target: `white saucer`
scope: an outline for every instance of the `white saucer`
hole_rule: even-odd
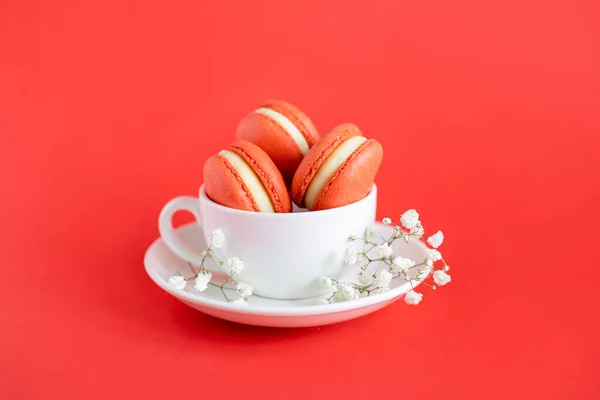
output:
[[[191,276],[191,272],[187,263],[173,253],[159,237],[147,250],[144,261],[146,272],[159,287],[191,307],[215,317],[244,324],[275,327],[305,327],[331,324],[360,317],[378,310],[394,302],[411,289],[410,283],[403,280],[393,280],[388,291],[351,301],[322,305],[318,304],[318,298],[298,300],[275,300],[254,295],[249,298],[248,305],[242,305],[225,302],[219,289],[211,286],[204,292],[194,291],[190,284],[182,291],[167,283],[168,278],[178,271],[185,276]],[[415,240],[407,244],[397,239],[393,245],[394,253],[416,260],[422,260],[425,256],[425,244]],[[175,229],[180,238],[199,249],[206,248],[202,233],[196,222]],[[379,224],[382,235],[388,238],[392,231],[391,227]],[[418,286],[415,281],[412,286]]]

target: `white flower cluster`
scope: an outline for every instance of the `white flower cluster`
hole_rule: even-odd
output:
[[[201,254],[203,257],[202,262],[197,273],[190,264],[190,267],[195,275],[189,278],[182,276],[179,272],[173,275],[168,279],[168,283],[179,290],[184,290],[188,281],[193,279],[194,283],[193,288],[198,292],[203,292],[211,285],[219,288],[224,295],[227,302],[239,305],[248,305],[248,297],[252,296],[253,292],[253,287],[247,283],[234,280],[235,276],[240,274],[244,269],[244,262],[239,257],[230,257],[227,261],[227,266],[228,278],[223,284],[219,285],[212,282],[212,274],[204,267],[204,262],[209,253],[220,265],[224,265],[216,256],[213,249],[219,249],[223,247],[225,243],[225,237],[224,232],[220,229],[216,229],[211,234],[211,242],[209,248],[202,251]],[[225,290],[235,291],[241,298],[232,300],[225,294]],[[235,284],[235,288],[225,287],[228,282]]]
[[[240,258],[236,257],[230,257],[228,260],[227,264],[229,268],[229,272],[228,270],[230,276],[238,275],[242,272],[244,268],[244,264],[242,260]]]
[[[357,261],[358,256],[358,252],[356,248],[352,246],[347,249],[347,251],[345,259],[346,263],[350,265],[355,265]]]
[[[194,286],[195,290],[201,292],[207,289],[209,283],[212,277],[212,275],[209,271],[203,270],[198,273],[198,274],[195,280],[195,284]]]
[[[447,273],[450,269],[438,249],[444,241],[444,235],[440,230],[428,237],[424,260],[419,263],[409,258],[394,254],[393,242],[399,239],[409,243],[411,238],[419,240],[424,234],[424,229],[421,223],[419,213],[412,208],[401,215],[398,224],[393,227],[391,237],[375,242],[380,233],[378,225],[374,224],[367,227],[362,238],[358,238],[354,235],[349,235],[349,241],[364,244],[362,249],[353,244],[347,249],[344,260],[347,265],[358,267],[357,283],[346,281],[340,282],[330,277],[321,277],[319,281],[321,286],[329,291],[330,295],[328,299],[320,299],[317,304],[325,304],[355,300],[364,295],[368,296],[372,293],[381,293],[389,290],[393,280],[398,278],[411,284],[411,288],[404,297],[405,304],[418,305],[422,300],[424,294],[414,291],[413,282],[420,282],[434,290],[451,282],[451,276]],[[220,228],[211,232],[209,248],[201,252],[203,259],[197,271],[190,265],[195,276],[186,278],[178,272],[168,278],[168,283],[178,290],[185,290],[188,281],[194,281],[193,289],[198,292],[202,292],[213,286],[219,289],[227,302],[238,305],[248,305],[248,299],[253,293],[253,287],[247,283],[235,280],[235,277],[242,273],[245,266],[243,260],[237,256],[228,258],[226,264],[217,258],[214,249],[221,249],[225,244],[225,234]],[[204,267],[204,260],[210,256],[229,273],[225,282],[221,285],[212,282],[213,275]],[[392,218],[385,217],[382,221],[385,226],[393,225]],[[240,298],[230,299],[225,290],[234,292]],[[441,269],[434,269],[437,261],[442,261],[444,265]],[[377,267],[374,272],[367,272],[368,267],[374,263]],[[434,284],[430,285],[424,282],[431,274]],[[226,287],[226,283],[232,283],[235,287]],[[410,273],[414,268],[419,268],[416,273]]]
[[[333,297],[334,301],[338,302],[351,300],[355,300],[359,298],[359,294],[353,286],[352,284],[344,282],[337,284],[334,292]]]
[[[365,230],[365,239],[370,240],[371,240],[375,239],[379,232],[379,228],[377,225],[373,224],[370,224]]]
[[[451,276],[446,272],[442,270],[436,270],[433,274],[433,279],[436,284],[440,286],[446,285],[447,283],[451,282]]]
[[[413,209],[411,209],[407,211],[400,217],[400,221],[403,226],[408,229],[411,229],[415,227],[420,223],[419,218],[420,217],[418,212]]]
[[[381,291],[385,291],[389,289],[389,286],[393,277],[392,273],[384,269],[385,270],[380,270],[376,275],[374,283],[377,288]]]
[[[211,244],[213,247],[218,249],[222,248],[225,242],[225,237],[223,232],[221,229],[217,229],[212,232],[211,239]]]
[[[405,304],[416,305],[422,301],[423,294],[415,291],[412,287],[414,282],[423,283],[434,291],[439,286],[443,286],[452,281],[448,272],[450,268],[446,265],[441,253],[438,249],[444,241],[444,235],[440,230],[426,239],[427,246],[423,261],[419,263],[409,258],[394,254],[393,244],[395,240],[401,239],[408,243],[411,239],[419,239],[423,237],[425,231],[421,222],[419,213],[413,208],[400,215],[399,224],[394,227],[391,237],[387,239],[383,238],[380,242],[375,242],[380,230],[374,223],[366,228],[362,239],[350,234],[349,240],[353,242],[364,243],[363,249],[358,248],[353,244],[347,249],[344,260],[347,265],[359,267],[357,278],[358,283],[345,281],[339,282],[330,277],[321,277],[320,282],[322,287],[330,290],[330,297],[326,299],[319,299],[318,304],[328,304],[332,301],[337,302],[354,300],[363,295],[368,296],[372,293],[380,293],[389,290],[392,281],[397,278],[410,283],[411,289],[405,294]],[[366,270],[371,263],[377,263],[377,270],[373,273]],[[382,224],[390,226],[393,222],[391,218],[387,217],[382,219]],[[434,264],[439,261],[444,261],[443,269],[435,269]],[[433,279],[434,285],[430,285],[424,282],[431,275]],[[414,273],[408,273],[414,268],[420,268]],[[375,255],[368,258],[372,251]]]
[[[411,268],[416,265],[415,261],[411,260],[411,259],[399,256],[396,256],[392,262],[392,267],[391,267],[393,271],[398,273],[407,271]]]
[[[439,230],[438,232],[433,235],[432,235],[427,239],[427,243],[432,247],[434,248],[438,248],[443,243],[444,237],[443,233]]]
[[[386,241],[382,245],[378,245],[377,248],[378,253],[381,259],[382,258],[388,258],[392,256],[393,255],[393,251],[392,249]]]
[[[238,294],[243,297],[248,297],[252,295],[253,291],[253,290],[252,286],[246,283],[242,282],[238,283],[237,282],[236,289]]]
[[[186,285],[186,281],[184,277],[178,274],[175,274],[168,279],[168,283],[180,290],[184,289]]]
[[[421,238],[424,234],[424,229],[419,219],[419,214],[415,209],[410,209],[403,214],[400,218],[400,222],[402,226],[409,230],[410,235],[417,238]]]
[[[405,294],[405,303],[409,305],[416,305],[420,303],[422,299],[423,295],[420,293],[413,291],[415,290],[411,290]]]

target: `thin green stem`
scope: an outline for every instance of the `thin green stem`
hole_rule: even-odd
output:
[[[221,265],[223,265],[223,261],[220,260],[214,252],[214,250],[212,250],[212,245],[207,249],[206,253],[205,258],[208,253],[212,254],[212,256],[215,260],[217,262]],[[202,261],[204,265],[204,257]]]
[[[237,290],[236,288],[224,287],[226,286],[216,284],[211,282],[208,282],[208,285],[215,286],[213,287],[221,288],[225,290]]]
[[[194,269],[191,263],[187,262],[189,263],[187,263],[194,276],[190,279],[192,279],[196,278],[198,274]]]
[[[377,244],[367,239],[357,238],[353,239],[356,241],[361,241],[365,243],[365,244],[369,244],[377,246],[375,245]]]
[[[230,300],[224,290],[224,287],[222,286],[220,286],[220,289],[227,302],[230,302]]]
[[[429,287],[429,288],[433,288],[433,285],[428,284],[428,283],[423,280],[422,283],[423,284]]]
[[[371,251],[378,246],[376,244],[372,244],[371,248],[364,253],[367,253]]]

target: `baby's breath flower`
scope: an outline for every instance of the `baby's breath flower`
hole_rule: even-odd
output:
[[[420,238],[424,235],[424,229],[420,222],[418,222],[417,225],[410,229],[410,234],[415,237]]]
[[[200,292],[201,292],[207,289],[209,283],[212,277],[212,275],[209,271],[203,270],[198,275],[195,280],[194,289]]]
[[[212,232],[211,239],[211,243],[213,247],[218,249],[219,248],[223,247],[225,239],[224,233],[221,229],[217,229]]]
[[[358,281],[363,285],[367,285],[371,283],[371,280],[368,274],[364,271],[360,271],[358,275]]]
[[[386,258],[392,256],[393,252],[393,251],[391,247],[390,248],[387,242],[385,242],[381,245],[378,245],[377,248],[378,253],[381,258]]]
[[[186,285],[186,281],[184,277],[178,274],[172,276],[168,279],[168,283],[170,284],[176,288],[182,290],[184,289]]]
[[[427,238],[427,243],[430,245],[434,248],[438,248],[443,243],[444,237],[442,231],[439,231],[433,235],[429,236],[428,240]]]
[[[241,299],[237,299],[231,302],[233,304],[248,306],[248,302],[246,298],[239,298]]]
[[[399,272],[408,270],[408,269],[413,267],[416,263],[412,260],[408,258],[407,258],[399,256],[395,257],[392,263],[392,268],[395,272]]]
[[[416,305],[420,303],[422,299],[423,295],[420,293],[413,291],[415,290],[411,290],[405,294],[405,303],[409,305]]]
[[[365,239],[368,240],[372,240],[376,237],[379,232],[379,229],[377,225],[375,224],[370,224],[365,230]]]
[[[357,265],[362,266],[367,263],[368,260],[367,259],[365,255],[361,253],[360,252],[357,256],[356,263]]]
[[[426,249],[426,257],[434,262],[438,261],[442,259],[442,255],[441,254],[438,250],[432,249]]]
[[[386,217],[382,219],[382,223],[385,225],[390,225],[392,222],[391,218],[387,217]]]
[[[230,257],[227,262],[230,269],[229,270],[229,274],[231,275],[235,275],[239,274],[243,271],[244,267],[244,263],[243,262],[240,258],[236,257]]]
[[[400,219],[401,224],[408,229],[410,229],[416,226],[419,222],[419,215],[417,211],[413,209],[411,209],[402,214],[402,215]]]
[[[389,288],[389,285],[393,277],[391,273],[386,270],[382,270],[377,273],[377,275],[375,281],[375,285],[380,288],[386,289]]]
[[[442,268],[444,270],[442,271],[448,272],[450,270],[450,266],[446,265]]]
[[[358,299],[359,295],[355,288],[351,284],[347,283],[340,283],[336,286],[336,290],[332,298],[337,302],[350,301],[348,300]]]
[[[357,248],[351,247],[347,249],[345,260],[347,264],[352,265],[356,264],[357,260],[358,253],[356,249]]]
[[[324,288],[330,288],[332,285],[332,279],[328,277],[324,276],[322,277],[321,277],[319,281],[320,285]]]
[[[251,296],[253,292],[253,287],[250,285],[244,282],[241,282],[237,283],[236,288],[237,292],[240,296],[247,297]]]
[[[354,234],[350,234],[352,235],[349,235],[348,239],[349,241],[353,241],[356,240],[356,236]]]
[[[451,282],[451,276],[444,271],[440,270],[436,270],[433,274],[433,279],[436,284],[440,286],[446,285],[447,283]]]

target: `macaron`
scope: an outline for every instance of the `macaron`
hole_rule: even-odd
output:
[[[205,190],[209,199],[223,206],[246,211],[274,213],[286,213],[292,210],[291,199],[282,175],[268,155],[261,148],[250,142],[241,140],[233,143],[228,148],[210,157],[204,164],[203,173]]]
[[[269,155],[288,183],[290,183],[299,164],[310,149],[319,139],[319,134],[314,124],[303,112],[293,105],[281,100],[274,100],[265,103],[242,118],[238,124],[236,131],[237,139],[250,141],[260,147]]]
[[[291,185],[291,195],[295,204],[312,211],[321,210],[339,207],[353,203],[367,196],[371,190],[377,173],[382,162],[383,152],[381,144],[373,139],[367,139],[355,124],[345,123],[335,127],[328,133],[321,138],[303,159],[296,172]]]

